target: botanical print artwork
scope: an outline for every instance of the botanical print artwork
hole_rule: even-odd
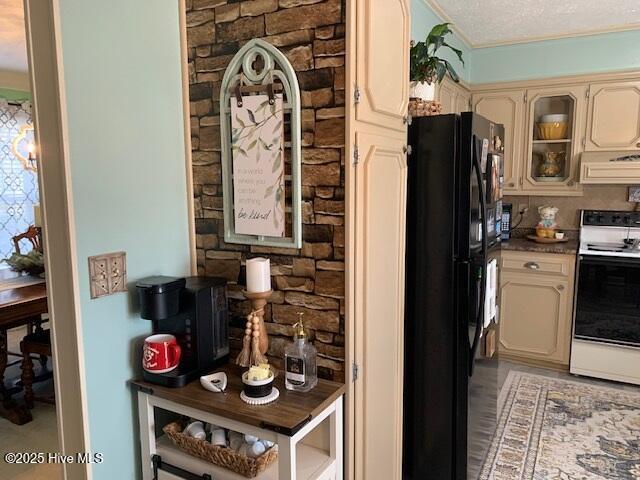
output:
[[[231,117],[234,199],[235,231],[240,234],[261,235],[273,237],[285,237],[284,150],[283,94],[276,94],[273,106],[269,102],[269,97],[265,95],[251,95],[243,96],[242,106],[239,106],[233,97],[231,103]]]
[[[640,388],[638,393],[528,374],[511,372],[503,389],[507,389],[498,428],[479,480],[640,480]]]

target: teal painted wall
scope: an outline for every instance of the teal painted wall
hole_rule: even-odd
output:
[[[411,36],[412,40],[419,41],[424,40],[434,25],[444,22],[423,0],[411,0]],[[467,82],[471,81],[472,63],[472,53],[454,33],[450,37],[449,44],[463,51],[464,66],[460,63],[457,57],[453,52],[441,48],[437,53],[451,63],[461,79]]]
[[[0,97],[9,101],[17,101],[30,100],[31,96],[30,92],[23,91],[4,88],[0,88]]]
[[[561,39],[476,49],[472,53],[471,81],[475,84],[481,83],[543,78],[567,75],[617,71],[632,69],[640,69],[640,30],[629,31]]]
[[[62,48],[69,132],[69,148],[75,219],[90,436],[92,451],[104,453],[104,463],[93,467],[95,480],[134,479],[139,476],[136,412],[131,391],[126,382],[139,373],[140,354],[137,342],[151,330],[150,322],[139,319],[133,295],[123,293],[95,300],[89,298],[87,256],[123,250],[127,253],[128,281],[131,287],[139,278],[154,274],[185,275],[189,270],[189,238],[184,144],[178,2],[150,0],[60,0]]]

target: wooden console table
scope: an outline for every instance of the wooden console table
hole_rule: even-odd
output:
[[[320,380],[315,388],[308,393],[290,392],[285,389],[282,374],[276,378],[275,385],[280,391],[280,398],[271,404],[260,406],[252,406],[245,403],[239,397],[242,387],[239,367],[229,365],[216,371],[226,371],[229,380],[226,393],[213,393],[203,389],[198,380],[182,388],[169,388],[141,381],[135,381],[131,384],[137,389],[142,463],[142,475],[144,480],[208,479],[223,480],[241,480],[245,477],[192,456],[175,447],[170,440],[163,435],[161,429],[164,425],[157,424],[157,408],[193,418],[239,432],[277,443],[279,451],[278,461],[255,479],[260,480],[343,480],[343,397],[346,389],[343,384]],[[324,446],[318,444],[309,434],[322,424],[325,432],[329,432]]]

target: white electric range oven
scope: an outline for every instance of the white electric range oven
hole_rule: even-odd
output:
[[[598,211],[585,210],[581,214],[581,231],[576,278],[576,292],[570,373],[636,384],[640,384],[640,212]]]

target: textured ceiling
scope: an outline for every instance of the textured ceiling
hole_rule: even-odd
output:
[[[23,72],[27,72],[27,59],[25,33],[23,4],[22,0],[0,0],[0,70],[6,70]]]
[[[474,47],[494,44],[522,42],[545,38],[550,38],[624,29],[640,28],[640,0],[457,0],[426,0],[442,17],[454,24],[458,32]]]

